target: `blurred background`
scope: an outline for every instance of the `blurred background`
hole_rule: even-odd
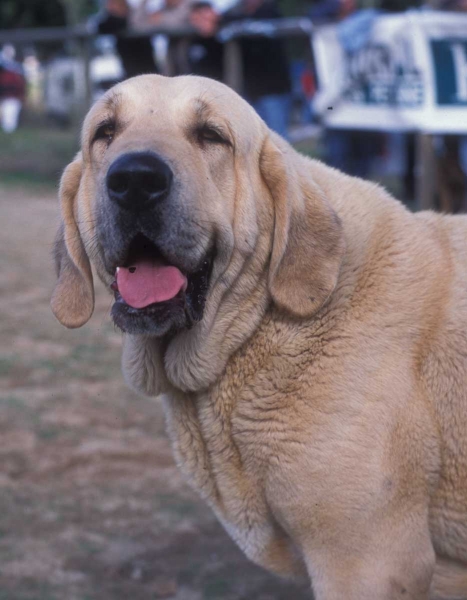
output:
[[[307,154],[352,174],[382,183],[412,210],[428,208],[457,214],[466,210],[467,126],[467,1],[440,0],[433,4],[398,0],[5,0],[0,0],[0,437],[0,600],[92,600],[169,598],[179,600],[300,600],[311,597],[307,588],[281,581],[250,564],[225,534],[204,504],[188,489],[174,465],[158,401],[137,397],[125,387],[119,370],[121,335],[112,327],[109,316],[112,299],[99,287],[93,319],[83,330],[66,331],[54,321],[48,306],[54,279],[51,251],[57,221],[56,187],[61,172],[79,148],[80,123],[92,103],[116,82],[140,73],[199,74],[226,82],[250,102],[269,126]]]

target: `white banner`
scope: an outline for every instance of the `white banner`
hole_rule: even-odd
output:
[[[462,13],[448,13],[432,11],[410,11],[397,15],[372,16],[360,18],[360,24],[355,20],[314,29],[313,43],[318,79],[318,92],[315,97],[314,108],[322,117],[327,126],[337,128],[420,131],[428,133],[467,133],[467,15]]]

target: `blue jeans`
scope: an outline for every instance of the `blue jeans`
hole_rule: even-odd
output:
[[[269,127],[286,139],[288,138],[288,133],[289,117],[291,102],[291,96],[288,94],[278,94],[274,95],[263,96],[252,102],[252,106]]]
[[[353,130],[327,129],[325,137],[326,147],[326,161],[329,165],[338,169],[350,175],[365,178],[369,177],[374,159],[378,154],[379,148],[381,144],[382,135],[377,132]]]

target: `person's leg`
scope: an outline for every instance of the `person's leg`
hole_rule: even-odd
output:
[[[17,126],[18,126],[19,116],[21,109],[21,101],[15,98],[8,98],[3,100],[1,107],[1,121],[2,129],[7,133],[11,133],[16,130]]]
[[[357,177],[363,178],[367,178],[371,176],[372,171],[375,158],[380,154],[383,140],[383,134],[373,131],[364,131],[356,130],[351,133],[350,151],[351,169],[350,174]]]
[[[415,171],[416,167],[416,153],[415,134],[411,133],[405,134],[406,146],[406,159],[405,171],[403,175],[404,188],[405,200],[409,202],[415,202],[415,195],[416,175]]]
[[[274,95],[262,96],[252,103],[253,106],[259,115],[270,128],[286,139],[288,138],[288,131],[290,107],[291,99],[289,94],[280,94]]]
[[[327,129],[325,135],[325,160],[328,165],[347,173],[350,173],[351,169],[351,165],[349,163],[349,134],[346,130],[332,129]]]

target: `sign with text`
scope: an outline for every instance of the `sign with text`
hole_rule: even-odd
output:
[[[314,101],[315,108],[322,116],[328,127],[360,129],[422,131],[428,133],[467,133],[467,14],[430,11],[410,11],[397,15],[377,16],[368,20],[363,31],[361,26],[355,29],[355,36],[346,23],[314,29],[313,43],[318,79],[318,92]]]

